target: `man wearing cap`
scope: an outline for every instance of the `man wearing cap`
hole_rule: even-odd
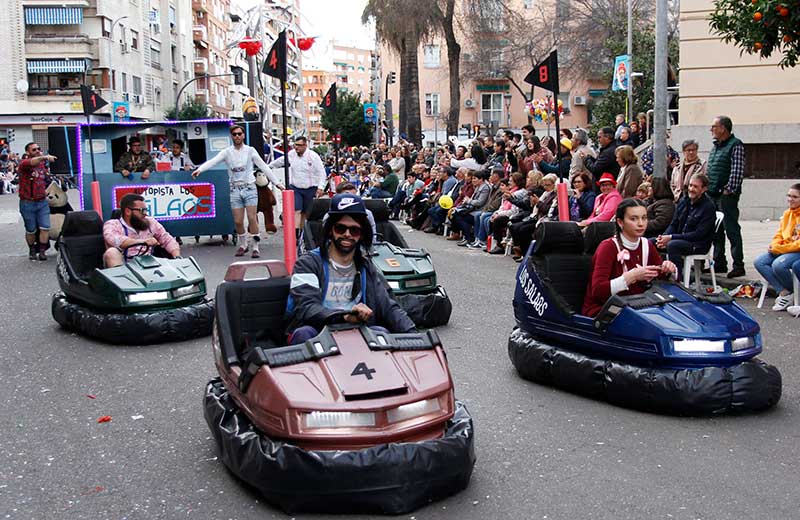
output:
[[[340,321],[355,324],[363,323],[377,330],[399,333],[415,331],[415,326],[405,312],[389,295],[383,278],[366,255],[372,244],[373,234],[364,203],[358,195],[343,193],[333,197],[328,214],[323,226],[323,241],[320,247],[300,257],[295,266],[290,285],[290,297],[287,305],[289,344],[298,344],[316,336],[326,325]]]
[[[616,209],[623,199],[616,188],[617,183],[614,175],[608,172],[602,174],[598,182],[600,193],[595,199],[594,208],[590,217],[579,222],[579,227],[585,227],[594,222],[605,222],[612,221],[615,215]]]
[[[129,140],[129,151],[123,154],[117,162],[115,166],[115,170],[120,172],[122,176],[128,178],[135,172],[141,172],[143,180],[149,178],[151,172],[155,170],[155,164],[151,156],[143,150],[141,139],[137,136],[132,136]]]

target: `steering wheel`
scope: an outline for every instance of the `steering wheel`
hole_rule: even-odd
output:
[[[122,254],[125,259],[133,258],[150,254],[151,245],[143,244],[136,244],[122,249]],[[137,248],[136,253],[128,257],[128,250]]]

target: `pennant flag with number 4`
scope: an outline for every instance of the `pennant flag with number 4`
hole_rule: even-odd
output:
[[[558,66],[557,53],[555,49],[547,58],[536,66],[523,80],[527,83],[550,91],[555,94],[559,94]]]
[[[109,104],[108,102],[102,98],[96,92],[86,85],[81,85],[80,90],[83,108],[83,113],[87,116],[94,113],[101,108]]]
[[[287,48],[286,32],[284,29],[280,34],[268,53],[264,64],[262,68],[262,72],[267,75],[274,77],[284,82],[287,80]]]
[[[321,107],[328,111],[335,112],[337,103],[337,90],[336,83],[333,83],[327,92],[322,100]]]

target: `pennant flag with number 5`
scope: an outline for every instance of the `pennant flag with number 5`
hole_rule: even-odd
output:
[[[322,100],[321,107],[328,111],[335,112],[337,103],[337,90],[336,83],[333,83],[327,92]]]
[[[523,80],[527,83],[550,91],[555,94],[559,94],[558,66],[557,53],[555,49],[547,58],[536,66]]]
[[[100,95],[89,87],[85,85],[81,85],[80,90],[83,108],[83,113],[87,116],[94,113],[101,108],[107,105],[107,101],[100,97]]]
[[[286,32],[284,29],[280,34],[268,53],[264,64],[262,68],[262,72],[267,75],[274,77],[284,82],[287,80],[287,47]]]

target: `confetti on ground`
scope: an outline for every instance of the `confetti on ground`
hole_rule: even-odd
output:
[[[142,415],[133,415],[135,416],[131,416],[131,419],[135,421],[138,420],[142,419],[145,417]]]
[[[97,420],[98,423],[103,423],[110,422],[112,419],[112,417],[108,415],[104,415],[106,416],[102,416],[99,418]]]
[[[86,394],[86,397],[90,399],[96,399],[96,396],[91,394]]]

